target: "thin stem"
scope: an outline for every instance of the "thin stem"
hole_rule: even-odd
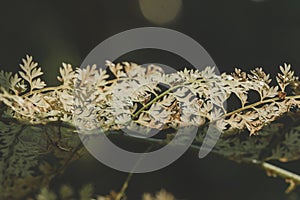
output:
[[[115,200],[120,200],[125,196],[125,192],[133,175],[133,172],[139,164],[143,159],[145,155],[146,154],[143,154],[136,163],[132,170],[131,171],[128,175],[120,191],[116,197]],[[153,147],[153,145],[151,145],[146,149],[145,153],[150,151]]]
[[[225,118],[232,115],[243,111],[246,110],[250,109],[263,104],[270,103],[275,101],[282,100],[278,97],[274,97],[276,98],[266,99],[268,100],[259,101],[255,103],[251,104],[248,105],[233,111],[226,114],[221,117],[224,117]],[[295,95],[297,96],[288,96],[284,98],[286,99],[296,99],[300,98],[300,95]]]
[[[20,96],[23,97],[27,97],[32,95],[35,94],[46,92],[53,91],[61,89],[65,88],[64,87],[64,85],[59,85],[61,86],[57,86],[44,88],[37,90],[31,91]]]
[[[129,173],[120,191],[117,195],[115,199],[116,200],[121,200],[123,196],[124,197],[125,196],[125,192],[128,186],[129,182],[131,179],[133,175],[133,173]]]
[[[36,90],[30,91],[29,92],[22,95],[20,96],[22,97],[26,97],[31,96],[31,95],[40,93],[53,91],[61,89],[64,89],[64,85],[60,85],[58,86],[48,87]],[[126,80],[131,78],[122,78],[118,79],[108,80],[106,84],[111,84],[116,82],[120,80]]]
[[[296,188],[297,185],[300,185],[300,176],[294,173],[276,166],[266,162],[260,162],[256,160],[253,160],[253,164],[259,165],[262,168],[268,172],[266,173],[270,176],[277,177],[277,176],[282,178],[286,180],[290,185],[289,186],[286,190],[286,193],[289,193]]]
[[[172,87],[167,90],[159,95],[157,96],[152,100],[148,103],[146,104],[139,110],[134,114],[132,115],[132,119],[134,119],[142,112],[150,106],[161,98],[168,94],[169,93],[173,90],[179,88],[179,87],[183,87],[185,85],[178,85],[173,87]]]

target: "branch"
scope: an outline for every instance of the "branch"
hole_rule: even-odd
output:
[[[295,189],[297,185],[300,185],[300,176],[297,174],[281,168],[266,162],[262,162],[255,160],[253,160],[253,164],[257,165],[263,169],[266,170],[268,176],[275,177],[280,177],[286,180],[287,183],[289,183],[289,187],[287,188],[285,192],[288,193],[289,193]]]

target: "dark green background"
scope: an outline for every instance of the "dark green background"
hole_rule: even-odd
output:
[[[2,1],[0,5],[0,63],[1,69],[16,71],[21,58],[28,54],[33,55],[43,68],[45,73],[44,78],[50,85],[54,84],[61,62],[69,62],[78,67],[85,57],[94,47],[107,38],[122,31],[137,27],[154,26],[144,18],[140,11],[137,0],[127,1],[123,0],[71,1]],[[300,63],[300,0],[271,0],[260,2],[256,2],[248,0],[213,0],[199,1],[185,0],[179,17],[173,22],[164,26],[181,32],[191,37],[200,43],[210,54],[221,71],[232,71],[236,66],[246,70],[251,69],[255,66],[263,66],[266,71],[275,74],[278,66],[286,62],[291,63],[298,74]],[[264,172],[251,166],[241,165],[211,154],[207,158],[199,160],[197,156],[198,152],[190,150],[185,155],[170,166],[156,172],[134,175],[127,192],[129,199],[138,199],[143,192],[151,192],[164,188],[171,192],[180,199],[243,199],[247,200],[274,199],[297,199],[296,193],[300,193],[299,189],[291,196],[285,196],[284,191],[287,185],[280,179],[272,179],[267,177]],[[127,174],[113,170],[90,158],[86,158],[74,164],[57,182],[66,183],[79,187],[86,183],[95,183],[98,194],[106,194],[112,189],[119,190]],[[133,52],[121,58],[141,63],[150,61],[169,64],[176,68],[181,66],[184,61],[168,56],[163,52]],[[294,162],[283,166],[300,173],[299,162]]]

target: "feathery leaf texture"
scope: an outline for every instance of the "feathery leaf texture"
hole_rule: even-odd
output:
[[[182,126],[193,125],[202,126],[210,122],[217,124],[219,129],[223,131],[234,129],[242,130],[246,128],[252,135],[284,114],[289,112],[290,108],[300,106],[299,95],[288,95],[286,89],[289,85],[294,89],[298,83],[298,77],[295,77],[290,65],[280,66],[280,72],[276,78],[278,86],[270,86],[271,78],[259,67],[247,74],[238,68],[231,74],[224,73],[220,75],[215,74],[213,67],[207,67],[202,71],[185,69],[176,73],[165,74],[160,66],[150,65],[145,68],[136,64],[127,62],[116,64],[106,61],[107,70],[97,69],[96,65],[73,69],[70,64],[63,63],[58,80],[62,82],[61,86],[45,88],[45,83],[39,77],[42,73],[41,69],[31,56],[26,56],[21,65],[21,71],[17,74],[0,71],[0,77],[1,88],[0,99],[7,107],[4,111],[5,115],[27,122],[41,124],[59,120],[63,121],[74,122],[81,128],[89,129],[100,128],[106,130],[116,130],[129,127],[133,124],[148,129],[156,129],[177,128]],[[226,103],[232,96],[236,96],[240,101],[241,107],[230,112],[226,111]],[[259,101],[250,103],[249,99],[253,91],[259,95]],[[293,93],[299,92],[293,89]]]
[[[185,69],[176,73],[166,74],[160,66],[152,65],[145,67],[132,63],[125,62],[116,64],[107,61],[105,70],[99,69],[94,65],[83,68],[74,68],[69,64],[63,62],[58,80],[62,83],[55,87],[47,87],[40,77],[43,73],[41,69],[31,56],[27,55],[20,65],[20,71],[15,73],[0,71],[0,146],[0,176],[1,186],[0,192],[4,195],[21,189],[15,186],[27,184],[24,178],[36,183],[46,179],[40,177],[52,174],[54,169],[58,169],[57,164],[49,163],[45,155],[53,154],[60,166],[67,162],[69,156],[77,153],[76,149],[80,141],[74,134],[77,130],[88,135],[92,133],[117,133],[123,130],[130,130],[142,134],[147,134],[154,130],[162,130],[171,129],[175,131],[179,128],[193,125],[199,127],[197,136],[193,144],[199,147],[202,143],[208,126],[212,125],[216,131],[222,131],[222,134],[214,148],[214,152],[236,161],[267,160],[279,160],[284,162],[300,158],[300,130],[299,126],[300,88],[300,83],[289,65],[280,66],[280,72],[276,77],[277,85],[271,85],[270,75],[266,74],[262,68],[256,68],[247,73],[238,68],[231,73],[216,74],[213,67],[206,67],[203,71]],[[240,101],[240,107],[234,110],[227,110],[226,105],[234,97]],[[251,96],[254,92],[259,96],[258,100],[253,102]],[[38,176],[36,170],[41,171]]]

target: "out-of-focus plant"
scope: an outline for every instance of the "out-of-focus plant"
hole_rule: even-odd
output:
[[[36,200],[69,200],[73,199],[84,200],[127,200],[129,199],[125,196],[120,197],[122,198],[118,198],[118,193],[114,191],[111,191],[110,194],[103,196],[105,195],[94,195],[94,190],[93,185],[89,184],[80,189],[77,195],[73,188],[67,185],[63,185],[60,190],[58,194],[56,194],[52,191],[46,188],[42,188],[40,192],[35,199]],[[170,193],[163,189],[159,190],[156,194],[144,193],[141,198],[141,200],[176,200],[174,196]],[[29,198],[28,200],[33,200],[33,198]]]

